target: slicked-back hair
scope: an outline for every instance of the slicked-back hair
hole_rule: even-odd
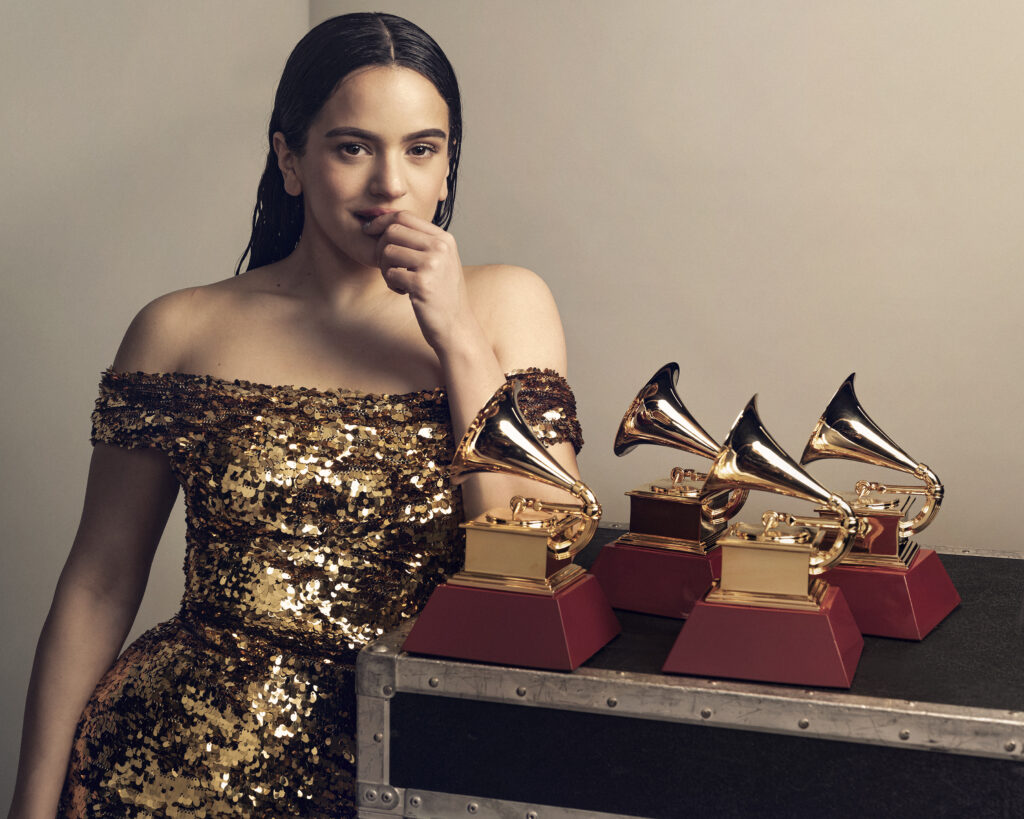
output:
[[[296,248],[304,225],[304,197],[287,194],[273,144],[274,133],[281,132],[289,149],[301,156],[304,152],[311,123],[342,80],[356,69],[372,66],[399,66],[411,69],[430,80],[446,103],[449,111],[449,168],[446,199],[439,202],[432,222],[446,230],[452,219],[462,135],[461,99],[454,71],[443,51],[428,34],[405,18],[383,13],[353,13],[328,19],[308,32],[294,48],[287,61],[278,86],[269,125],[267,162],[259,183],[250,239],[236,267],[236,276],[248,258],[247,271],[284,259]]]

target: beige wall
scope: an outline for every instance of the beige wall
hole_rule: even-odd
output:
[[[528,265],[547,278],[560,304],[570,346],[570,369],[588,442],[580,465],[614,521],[627,519],[623,490],[695,459],[650,446],[618,461],[609,451],[616,424],[638,386],[667,359],[682,363],[680,391],[691,410],[717,439],[756,390],[765,424],[796,455],[829,396],[848,373],[857,370],[859,395],[870,413],[913,455],[931,464],[947,483],[947,503],[924,542],[1021,551],[1010,516],[1024,451],[1013,413],[1023,400],[1019,370],[1023,191],[1024,71],[1019,45],[1024,9],[1018,2],[690,2],[646,0],[627,13],[621,0],[376,2],[51,2],[6,4],[0,44],[3,264],[0,335],[5,381],[2,400],[3,519],[4,738],[0,747],[0,804],[7,804],[31,652],[78,518],[88,456],[89,415],[97,381],[134,311],[160,292],[229,275],[245,241],[273,90],[287,53],[312,18],[382,6],[420,22],[446,47],[463,83],[468,131],[454,232],[467,262],[504,261]],[[183,526],[176,514],[164,539],[135,632],[169,615],[180,596]],[[825,462],[813,474],[841,488],[863,471]],[[747,517],[755,517],[771,500],[752,497]]]
[[[620,418],[639,386],[666,360],[681,362],[680,393],[691,411],[718,441],[755,391],[766,428],[797,458],[826,402],[851,371],[863,406],[912,456],[931,465],[947,485],[946,502],[923,543],[1024,551],[1012,517],[1024,451],[1015,412],[1024,402],[1020,370],[1024,192],[1024,63],[1019,45],[1024,26],[1024,6],[1014,1],[974,3],[922,0],[822,3],[812,0],[689,2],[670,0],[568,2],[475,0],[423,3],[408,0],[386,4],[431,31],[450,55],[463,87],[467,128],[454,231],[466,262],[501,261],[528,265],[546,277],[559,303],[568,338],[570,370],[587,441],[580,465],[613,522],[629,518],[623,491],[699,458],[649,446],[616,460],[610,448]],[[824,483],[845,490],[860,476],[913,483],[907,475],[837,462],[818,462],[810,470]],[[374,9],[380,4],[312,1],[312,23],[341,11]],[[755,493],[744,514],[755,521],[775,499]]]
[[[5,4],[0,36],[0,132],[3,136],[0,212],[2,282],[0,336],[4,383],[0,398],[5,429],[0,438],[4,490],[0,497],[4,527],[0,605],[3,653],[0,714],[0,811],[6,811],[13,783],[23,701],[34,645],[78,521],[89,455],[89,418],[100,370],[107,366],[131,317],[147,301],[168,290],[229,276],[247,238],[256,185],[265,154],[264,133],[278,76],[291,47],[308,27],[308,2],[201,2],[26,0]],[[135,633],[174,612],[180,598],[184,529],[179,509],[175,512],[157,556]]]

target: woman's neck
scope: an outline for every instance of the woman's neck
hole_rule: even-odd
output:
[[[279,285],[300,298],[307,299],[331,308],[347,311],[378,301],[392,293],[388,289],[378,268],[366,266],[341,253],[332,244],[304,234],[294,251],[281,262]]]

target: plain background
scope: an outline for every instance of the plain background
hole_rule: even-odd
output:
[[[840,381],[855,370],[860,401],[879,424],[914,457],[930,464],[945,482],[948,499],[924,543],[1022,552],[1015,512],[1024,455],[1017,415],[1024,398],[1020,377],[1024,111],[1024,6],[1014,1],[649,0],[627,7],[618,0],[434,0],[430,3],[259,2],[5,1],[0,51],[2,291],[2,496],[3,739],[0,748],[0,806],[8,803],[32,652],[77,523],[89,455],[89,417],[98,381],[134,312],[160,293],[229,276],[247,237],[274,89],[288,52],[310,24],[346,10],[385,10],[407,16],[432,33],[455,64],[463,89],[466,134],[453,232],[466,263],[509,262],[533,268],[547,280],[561,308],[569,346],[569,368],[587,441],[579,465],[612,522],[628,519],[624,490],[701,460],[654,446],[616,460],[610,446],[622,413],[641,384],[666,360],[681,363],[679,391],[691,412],[719,441],[755,391],[765,425],[795,457]],[[180,508],[171,518],[133,634],[171,615],[180,599],[184,532]],[[810,469],[828,487],[848,490],[860,476],[913,483],[908,475],[823,461]],[[741,515],[751,521],[779,500],[757,493]]]

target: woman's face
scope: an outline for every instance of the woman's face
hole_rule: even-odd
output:
[[[301,157],[291,154],[285,161],[295,177],[291,178],[285,169],[286,189],[294,195],[297,182],[304,196],[305,218],[303,241],[327,242],[336,252],[366,267],[376,267],[377,237],[365,234],[361,227],[375,216],[390,211],[408,211],[429,221],[433,218],[439,200],[445,199],[448,167],[448,106],[432,83],[414,70],[393,66],[374,66],[348,74],[322,108],[310,126],[305,152]]]

